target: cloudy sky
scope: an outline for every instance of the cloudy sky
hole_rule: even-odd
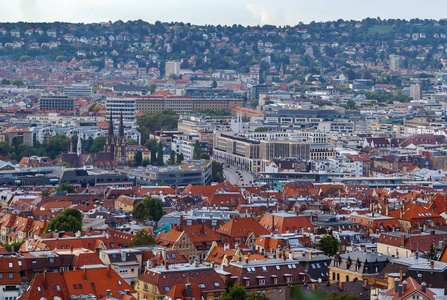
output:
[[[414,18],[427,18],[438,19],[446,17],[447,0],[431,0],[424,2],[417,0],[274,0],[131,0],[0,0],[0,22],[51,22],[55,21],[88,23],[93,22],[124,20],[122,21],[141,19],[152,23],[158,20],[163,21],[179,21],[199,24],[230,25],[234,24],[249,25],[294,25],[300,22],[308,23],[312,21],[324,21],[342,19],[362,19],[368,17],[395,18],[409,19]]]

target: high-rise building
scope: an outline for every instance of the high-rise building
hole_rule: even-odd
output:
[[[111,114],[114,120],[118,120],[122,114],[122,116],[125,121],[134,121],[136,117],[136,98],[115,98],[109,97],[106,101],[106,114],[109,118]]]
[[[45,111],[45,110],[58,111],[74,111],[75,109],[75,100],[73,97],[65,96],[53,96],[47,95],[49,96],[42,96],[39,100],[39,109]]]
[[[393,71],[398,71],[399,69],[399,64],[400,56],[396,55],[390,55],[389,62],[389,68]]]
[[[174,74],[178,76],[180,75],[180,62],[178,61],[167,61],[165,64],[165,76],[168,77],[172,74]]]
[[[421,98],[421,87],[420,83],[414,83],[410,85],[410,97],[414,99],[412,100],[420,100]]]

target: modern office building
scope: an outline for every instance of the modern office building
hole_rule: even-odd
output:
[[[213,156],[218,160],[248,170],[255,172],[264,172],[267,163],[272,159],[283,157],[294,157],[301,160],[316,159],[326,159],[335,155],[334,146],[326,143],[311,143],[309,137],[301,136],[300,134],[279,132],[277,133],[253,133],[243,134],[232,132],[218,131],[214,133],[213,152]]]
[[[75,109],[75,98],[72,97],[59,95],[55,96],[45,95],[47,96],[42,96],[39,100],[39,109],[43,111],[74,111]]]
[[[412,100],[420,100],[421,98],[421,87],[420,83],[414,83],[410,85],[410,97],[414,99]]]
[[[180,75],[180,62],[178,61],[167,61],[165,64],[165,76],[168,77],[172,74],[174,74],[178,76]]]
[[[399,64],[400,56],[398,55],[393,55],[395,54],[391,55],[390,54],[389,62],[389,66],[390,70],[394,71],[398,71],[399,69]]]
[[[92,92],[92,87],[88,84],[73,84],[70,86],[64,87],[64,95],[73,97],[80,96],[91,96]]]
[[[134,121],[136,118],[136,98],[128,97],[119,98],[115,98],[109,97],[106,101],[106,114],[108,119],[112,115],[114,121],[119,120],[122,114],[124,121]]]
[[[211,184],[212,178],[212,165],[210,160],[203,160],[190,164],[175,166],[159,167],[151,166],[145,167],[147,168],[140,167],[136,169],[132,169],[124,168],[119,171],[128,175],[130,179],[134,180],[136,184],[149,185],[156,185],[161,183],[172,186],[187,186],[188,184],[197,185],[207,185]]]
[[[208,109],[213,110],[219,110],[224,109],[228,110],[235,106],[241,106],[243,101],[240,99],[216,98],[197,98],[185,96],[148,96],[146,97],[138,97],[132,98],[136,103],[136,109],[142,112],[148,112],[152,113],[157,112],[162,112],[165,110],[171,109],[178,114],[187,114],[192,113],[198,110],[204,110]]]

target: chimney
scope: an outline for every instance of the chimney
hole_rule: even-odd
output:
[[[397,293],[398,292],[399,282],[399,278],[396,278],[395,281],[395,287],[394,292]]]
[[[282,257],[283,261],[286,261],[286,257],[285,252],[283,256],[282,254]]]
[[[402,219],[403,217],[403,210],[401,207],[400,211],[400,215],[399,219]]]
[[[43,273],[43,284],[45,288],[46,286],[46,275],[47,271],[45,270]]]
[[[400,269],[399,276],[399,281],[402,282],[403,278],[403,271],[404,270]]]
[[[120,251],[121,257],[121,261],[124,262],[126,261],[126,252],[125,251],[121,249]]]
[[[365,290],[369,290],[369,280],[368,279],[364,279],[363,282],[364,282],[364,286]]]
[[[402,295],[402,285],[398,285],[398,296],[401,297]]]
[[[430,265],[433,270],[434,266],[434,261],[432,260],[431,259],[430,264]]]
[[[312,291],[315,293],[317,290],[317,286],[314,282],[312,285]]]
[[[405,246],[405,234],[401,234],[400,237],[400,245],[401,247]]]
[[[185,286],[186,298],[191,298],[191,284],[189,283],[188,282]]]
[[[110,281],[111,277],[111,266],[112,265],[108,264],[108,278]]]
[[[418,251],[419,250],[415,251],[414,256],[415,259],[418,259]]]
[[[165,269],[168,270],[169,270],[169,264],[166,260],[165,262]]]
[[[407,280],[403,281],[403,291],[404,293],[407,289],[407,281],[405,281]]]
[[[422,291],[424,293],[426,293],[426,284],[424,281],[421,285]]]
[[[70,252],[73,253],[73,245],[71,245],[70,248]]]
[[[308,255],[309,253],[309,260],[312,260],[312,255],[313,257],[312,251],[309,251]]]
[[[343,282],[339,281],[339,287],[340,291],[343,291]]]
[[[13,244],[11,247],[11,252],[15,253],[13,252],[15,252],[15,247]]]
[[[246,255],[245,258],[245,264],[248,264],[248,255]]]

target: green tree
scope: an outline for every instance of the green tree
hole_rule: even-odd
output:
[[[126,143],[129,145],[138,145],[138,141],[134,140],[130,140]]]
[[[141,151],[137,151],[135,154],[135,162],[136,166],[140,166],[142,162],[143,158],[142,152]]]
[[[151,81],[147,86],[146,84],[146,86],[151,93],[152,94],[154,93],[156,89],[156,85],[155,83]]]
[[[129,244],[129,247],[140,246],[152,245],[156,243],[154,237],[145,230],[143,229],[137,232],[135,236]]]
[[[214,78],[211,85],[211,89],[212,87],[213,89],[217,87],[217,83],[215,79]]]
[[[1,80],[0,84],[3,85],[10,85],[10,81],[5,78]]]
[[[19,86],[23,86],[24,84],[24,82],[22,80],[18,79],[12,81],[12,85]]]
[[[66,168],[71,168],[71,166],[70,162],[62,162],[61,165],[62,166]]]
[[[176,80],[180,78],[174,73],[171,73],[168,78],[171,79],[173,79]]]
[[[40,196],[45,197],[49,196],[50,195],[50,191],[47,189],[43,189],[40,194]]]
[[[24,242],[23,240],[22,242],[18,242],[10,244],[7,244],[3,245],[8,252],[17,252],[20,248]]]
[[[353,99],[349,99],[346,104],[346,109],[351,110],[357,109],[356,108],[356,104],[354,100]]]
[[[196,140],[194,145],[193,152],[193,159],[196,160],[200,159],[201,148],[199,140]]]
[[[425,253],[425,258],[436,261],[438,260],[438,254],[435,247],[433,243],[431,243],[429,248]]]
[[[146,166],[150,164],[150,160],[146,158],[147,159],[143,159],[141,163],[142,166]]]
[[[268,299],[265,295],[261,295],[255,292],[250,293],[243,287],[238,284],[236,284],[232,286],[225,290],[220,299],[223,300],[266,300]]]
[[[101,151],[104,151],[105,141],[106,143],[106,137],[101,136],[94,139],[92,144],[90,148],[89,148],[87,152],[92,153],[97,153]]]
[[[341,294],[337,293],[332,293],[326,298],[329,300],[359,300],[359,295],[350,295],[346,293]]]
[[[74,186],[69,184],[65,182],[58,185],[60,186],[57,187],[57,191],[66,191],[68,193],[74,193],[75,189],[75,187]]]
[[[339,241],[335,238],[330,235],[325,235],[321,238],[320,243],[320,249],[325,252],[326,255],[331,256],[335,255],[338,251],[339,247]]]
[[[202,159],[208,160],[210,159],[210,155],[208,153],[204,152],[201,153],[199,158]]]
[[[224,179],[222,175],[223,171],[223,165],[220,163],[214,160],[212,162],[212,181],[220,183],[224,181]]]
[[[266,131],[265,127],[259,127],[255,129],[254,132],[266,132]]]
[[[68,208],[63,211],[60,215],[50,221],[47,226],[46,232],[57,231],[74,232],[81,231],[82,233],[82,221],[83,217],[81,212],[77,209],[73,208]]]
[[[156,149],[153,149],[151,152],[151,157],[150,161],[151,165],[156,166],[157,164],[157,153]]]
[[[163,215],[163,204],[161,200],[157,198],[153,198],[149,196],[146,196],[143,200],[136,205],[132,211],[132,215],[137,219],[141,221],[142,221],[148,218],[151,220],[155,221],[159,221],[160,219]]]
[[[157,159],[156,157],[157,166],[162,166],[164,165],[163,156],[163,146],[161,142],[159,142],[157,152]]]
[[[179,164],[184,160],[184,156],[183,153],[181,153],[177,155],[177,163]]]
[[[174,150],[172,150],[170,154],[170,159],[169,157],[168,164],[170,165],[174,165],[175,163],[175,156],[176,154]]]

